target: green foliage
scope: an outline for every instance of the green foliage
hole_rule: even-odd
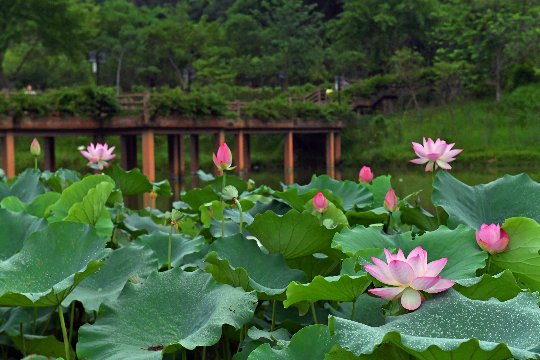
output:
[[[221,116],[225,115],[227,111],[227,104],[224,100],[213,93],[207,94],[193,93],[185,94],[179,90],[175,89],[165,93],[156,94],[152,97],[149,111],[150,117],[161,116]]]

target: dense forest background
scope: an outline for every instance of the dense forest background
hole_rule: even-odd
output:
[[[419,107],[417,97],[426,83],[439,94],[439,100],[449,101],[464,94],[502,98],[503,94],[523,84],[537,81],[540,67],[540,5],[532,0],[269,0],[14,0],[0,2],[0,84],[3,89],[20,89],[31,83],[37,90],[91,84],[97,81],[88,57],[88,51],[105,52],[106,61],[100,65],[101,85],[117,87],[118,92],[131,92],[146,88],[179,87],[187,90],[188,82],[183,73],[185,68],[197,71],[192,86],[229,85],[256,87],[280,87],[286,90],[289,86],[310,84],[330,86],[335,75],[341,75],[353,86],[366,81],[396,83],[410,94],[412,103]]]

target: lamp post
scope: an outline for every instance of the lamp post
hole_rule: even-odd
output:
[[[338,92],[338,102],[340,106],[341,104],[341,88],[342,80],[343,80],[342,76],[336,75],[335,78],[335,88]]]
[[[106,59],[106,53],[102,52],[97,53],[97,58],[96,56],[96,52],[94,51],[90,51],[89,54],[89,59],[92,64],[92,69],[93,73],[96,73],[96,83],[98,87],[100,84],[100,68],[99,64],[101,63],[105,63]]]
[[[189,94],[190,90],[190,87],[192,80],[196,78],[196,73],[195,69],[183,69],[183,78],[187,80],[187,91]]]

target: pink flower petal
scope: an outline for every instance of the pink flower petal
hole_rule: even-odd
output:
[[[445,266],[448,260],[447,258],[443,258],[438,260],[433,261],[428,264],[427,265],[427,269],[423,275],[423,276],[428,277],[433,277],[438,275],[442,270]]]
[[[406,288],[403,293],[401,297],[401,305],[408,310],[416,310],[421,304],[421,296],[419,292],[415,290],[410,288]]]
[[[401,285],[405,287],[410,286],[411,282],[414,278],[414,272],[411,266],[407,262],[396,260],[394,260],[389,263],[389,269],[393,279],[397,281]]]
[[[397,256],[396,254],[394,260],[406,261],[406,259],[402,250],[400,249],[398,249],[398,251]]]
[[[446,290],[454,285],[454,282],[450,280],[446,279],[439,279],[439,281],[430,288],[423,291],[425,291],[429,293],[437,293]]]
[[[449,170],[452,168],[448,163],[441,160],[437,160],[439,161],[436,161],[437,165],[441,167],[442,169]]]
[[[407,262],[411,267],[413,269],[414,275],[415,277],[419,277],[423,275],[425,271],[423,267],[423,258],[419,255],[421,254],[417,254],[417,255],[407,260]]]
[[[393,259],[394,261],[394,255],[389,252],[386,248],[384,248],[385,256],[386,254],[387,263],[390,263]]]
[[[428,289],[432,287],[439,281],[440,277],[416,277],[411,283],[411,287],[416,290],[424,290]]]
[[[398,283],[391,278],[391,276],[387,276],[384,271],[380,270],[382,269],[375,265],[365,265],[364,267],[369,274],[370,274],[378,280],[383,283],[390,285],[399,285]],[[389,270],[388,273],[389,275]]]
[[[426,166],[425,170],[426,172],[431,171],[433,171],[434,162],[430,161],[429,161]]]
[[[375,295],[380,296],[384,299],[391,300],[398,298],[405,289],[401,287],[387,287],[385,288],[376,288],[368,290],[371,293]]]
[[[418,158],[420,159],[414,159],[409,161],[416,164],[423,164],[429,161],[429,159],[425,158]]]

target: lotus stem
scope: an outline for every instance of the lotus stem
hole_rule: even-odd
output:
[[[63,311],[60,304],[58,307],[60,320],[64,341],[66,360],[70,360],[70,355],[69,351],[70,349],[70,345],[64,320]]]
[[[38,160],[36,155],[35,158],[35,170],[38,171]]]
[[[387,227],[387,229],[386,233],[390,235],[392,235],[393,232],[392,227],[392,212],[389,212]]]
[[[353,302],[352,308],[351,321],[354,321],[354,319],[356,308],[356,300],[358,299],[354,299]]]
[[[440,219],[438,211],[438,207],[436,206],[435,205],[435,210],[437,218],[438,226],[440,226]],[[435,179],[435,172],[436,171],[432,170],[432,186],[434,190],[434,184],[433,186]]]
[[[171,223],[169,235],[168,255],[168,270],[171,270],[171,261],[172,243],[172,235],[173,225],[171,221]]]
[[[205,360],[206,360],[206,346],[203,346],[202,359]]]
[[[489,273],[491,262],[491,256],[492,258],[491,254],[488,253],[488,257],[486,269],[486,274],[490,274]]]
[[[311,302],[311,306],[312,314],[314,322],[314,324],[318,324],[318,321],[316,315],[314,304],[314,302]]]
[[[239,200],[237,199],[235,199],[235,203],[236,203],[240,212],[240,228],[239,233],[242,234],[243,223],[243,219],[242,208]]]
[[[225,339],[225,353],[226,359],[230,359],[231,358],[230,349],[230,343],[229,338],[226,334]]]
[[[226,236],[225,235],[225,227],[224,212],[224,208],[222,205],[222,213],[221,211],[222,219],[222,237]],[[223,172],[222,181],[223,179],[222,186],[222,194],[224,190],[226,185],[226,175],[224,170]]]
[[[41,336],[43,336],[52,318],[52,317],[56,310],[56,307],[53,307],[53,309],[41,333]]]
[[[273,303],[273,310],[272,317],[271,330],[269,331],[273,332],[275,328],[275,321],[277,310],[277,300],[274,300]]]
[[[72,301],[71,305],[70,322],[70,328],[68,336],[69,340],[70,345],[71,344],[72,338],[72,334],[74,321],[75,307],[75,301]]]
[[[243,337],[244,327],[243,324],[241,328],[240,327],[239,342],[236,353],[239,353],[241,348],[241,345],[243,341]]]
[[[26,357],[26,351],[24,335],[23,328],[23,323],[20,323],[20,334],[22,343],[22,347],[23,357]]]
[[[37,323],[37,307],[34,308],[34,312],[33,325],[32,334],[35,335]]]

